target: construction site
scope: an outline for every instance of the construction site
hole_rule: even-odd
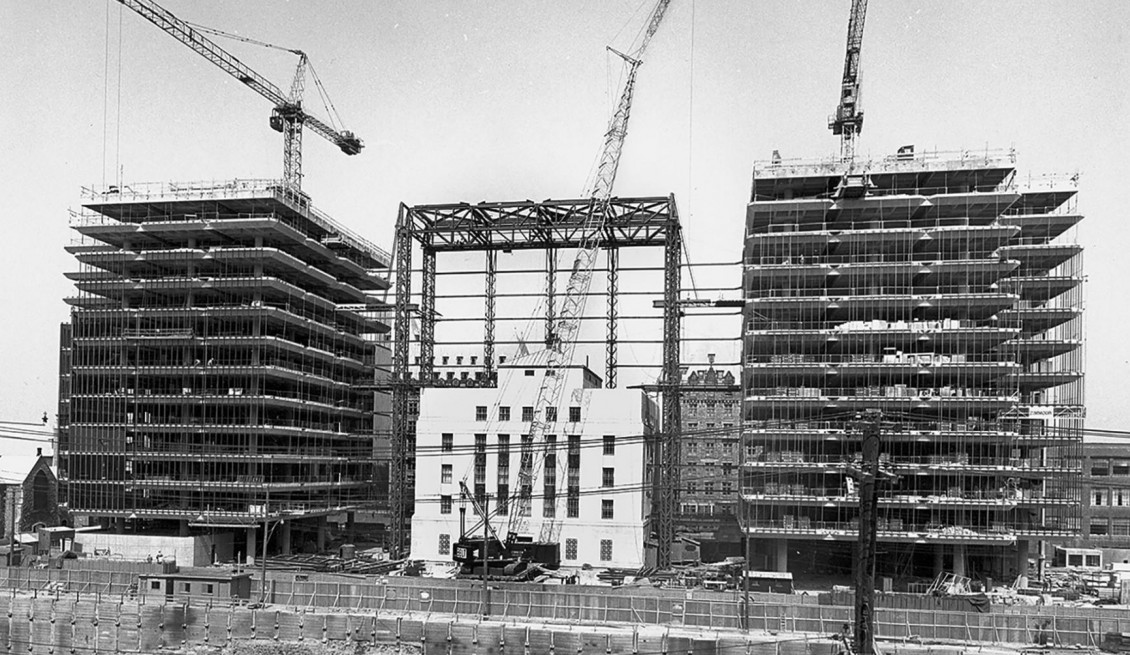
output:
[[[841,87],[829,127],[839,150],[822,158],[753,160],[739,243],[705,261],[691,261],[679,202],[671,191],[620,197],[615,188],[638,84],[648,84],[648,47],[660,48],[672,0],[649,1],[630,50],[608,49],[622,76],[594,166],[581,195],[400,205],[393,234],[365,237],[319,209],[303,187],[303,132],[353,157],[366,145],[340,121],[305,53],[190,23],[152,0],[118,0],[139,29],[156,28],[271,103],[270,126],[284,136],[282,178],[112,184],[82,188],[80,208],[72,212],[70,319],[61,328],[55,467],[62,520],[10,531],[0,643],[38,653],[263,648],[274,651],[581,653],[916,653],[1044,647],[1130,651],[1130,564],[1097,565],[1074,547],[1088,518],[1084,463],[1084,274],[1077,176],[1029,176],[1012,148],[939,151],[908,145],[881,157],[861,154],[860,60],[867,0],[851,1]],[[217,43],[228,37],[297,54],[299,64],[289,85],[276,84]],[[303,100],[308,75],[325,104],[322,119]],[[694,275],[709,270],[729,283],[700,287]]]

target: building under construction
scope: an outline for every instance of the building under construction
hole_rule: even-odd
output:
[[[1016,173],[1012,153],[921,155],[906,147],[895,157],[864,163],[774,161],[756,165],[747,218],[745,254],[744,449],[741,522],[750,539],[754,563],[796,572],[844,575],[853,569],[852,548],[858,532],[860,434],[856,420],[865,409],[882,412],[880,461],[891,481],[879,487],[878,537],[881,553],[878,576],[928,577],[942,571],[1008,580],[1025,574],[1041,543],[1072,538],[1080,529],[1080,457],[1083,408],[1082,249],[1071,239],[1077,222],[1074,180],[1023,181]]]
[[[256,554],[256,527],[280,521],[276,548],[290,551],[292,538],[324,544],[326,517],[371,506],[378,425],[375,371],[389,350],[378,338],[390,329],[377,317],[387,282],[388,254],[311,208],[307,198],[272,181],[243,180],[222,184],[136,185],[85,191],[83,209],[72,215],[72,227],[81,237],[68,248],[81,265],[70,277],[75,283],[70,330],[64,329],[64,368],[58,453],[60,478],[65,479],[70,510],[77,520],[124,528],[187,533],[208,530],[235,532],[235,550]]]

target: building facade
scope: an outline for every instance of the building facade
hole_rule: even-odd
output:
[[[1112,443],[1086,443],[1084,447],[1084,480],[1083,529],[1079,545],[1103,549],[1108,561],[1122,562],[1130,558],[1130,449],[1126,444]]]
[[[1075,180],[1024,181],[1017,177],[1012,153],[922,155],[905,148],[895,157],[855,164],[775,162],[757,165],[746,219],[744,385],[745,452],[741,517],[756,563],[781,569],[847,575],[855,564],[850,552],[858,531],[858,494],[853,474],[860,457],[861,411],[881,411],[882,465],[898,477],[893,486],[880,488],[878,535],[884,553],[880,573],[898,578],[930,577],[941,571],[1006,580],[1025,573],[1036,543],[1067,540],[1080,533],[1082,396],[1082,256],[1071,229],[1083,218],[1075,211]]]
[[[487,502],[493,528],[503,540],[511,531],[537,538],[554,522],[563,566],[640,567],[646,562],[650,507],[651,436],[657,428],[658,416],[654,403],[641,390],[601,388],[601,379],[586,367],[577,365],[557,370],[547,368],[545,350],[499,364],[497,388],[422,388],[416,430],[416,500],[411,529],[411,557],[436,562],[452,562],[452,548],[460,537],[460,507],[465,508],[468,528],[477,521],[474,510],[461,497],[461,481],[479,500]],[[542,376],[566,375],[559,407],[548,407],[546,434],[542,443],[533,443],[530,436]],[[519,489],[519,476],[524,470],[532,481],[530,489]]]
[[[740,457],[741,389],[733,373],[716,370],[712,365],[706,369],[689,372],[685,377],[680,392],[682,431],[681,448],[679,510],[676,516],[676,530],[697,541],[703,561],[713,561],[732,555],[741,555],[741,536],[737,522]]]
[[[0,536],[10,538],[13,528],[18,532],[31,532],[37,526],[56,526],[60,520],[58,485],[56,476],[51,467],[52,457],[37,451],[37,455],[0,455]]]
[[[378,420],[373,382],[381,345],[376,338],[389,330],[379,316],[389,260],[384,252],[312,208],[304,195],[284,192],[277,182],[247,180],[216,184],[134,185],[85,192],[83,208],[71,217],[78,239],[68,247],[81,269],[67,276],[75,283],[70,326],[63,329],[58,467],[75,520],[143,531],[236,531],[238,552],[257,553],[256,533],[267,520],[280,521],[276,547],[289,552],[292,538],[324,544],[326,515],[367,508],[372,500]]]

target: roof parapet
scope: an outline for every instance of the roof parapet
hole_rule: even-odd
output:
[[[853,171],[861,173],[941,171],[950,170],[967,170],[987,168],[1009,168],[1015,165],[1016,153],[1014,149],[998,149],[943,151],[905,151],[878,159],[856,161],[851,167]],[[826,157],[814,159],[780,159],[754,161],[754,178],[787,178],[840,176],[848,172],[849,164],[838,157]]]
[[[81,193],[82,200],[96,203],[182,201],[207,200],[272,198],[289,206],[329,234],[334,235],[347,245],[367,252],[386,266],[390,265],[392,257],[389,253],[312,206],[306,194],[287,189],[281,180],[260,178],[216,180],[185,182],[145,182],[83,187]]]

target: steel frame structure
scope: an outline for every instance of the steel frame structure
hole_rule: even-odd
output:
[[[546,330],[551,330],[557,279],[556,251],[579,248],[592,235],[586,225],[591,212],[603,210],[601,200],[582,199],[400,206],[396,237],[395,332],[392,385],[393,390],[390,547],[394,557],[405,553],[412,502],[408,475],[415,427],[409,406],[422,387],[439,386],[434,371],[436,308],[436,253],[481,251],[485,253],[483,361],[481,374],[462,383],[472,386],[495,386],[497,382],[495,359],[497,251],[545,250]],[[660,559],[668,558],[674,535],[674,514],[677,504],[680,355],[680,313],[678,302],[681,278],[682,230],[673,196],[613,198],[607,202],[607,217],[599,229],[600,248],[608,254],[607,326],[605,371],[607,387],[616,386],[619,271],[619,248],[664,248],[664,297],[661,371],[663,443],[654,458],[656,489],[653,516],[659,538]],[[417,311],[419,318],[419,359],[415,376],[410,365],[411,325]],[[413,303],[413,252],[418,249],[421,257],[419,303]]]

